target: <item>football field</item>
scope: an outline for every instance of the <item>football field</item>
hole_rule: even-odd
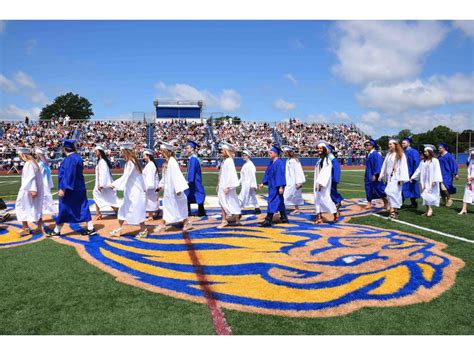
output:
[[[419,199],[418,211],[405,208],[400,211],[400,223],[386,219],[387,213],[378,209],[369,213],[360,212],[356,202],[364,200],[363,170],[343,170],[339,190],[346,200],[344,214],[351,217],[319,229],[310,222],[314,215],[309,203],[301,216],[290,215],[290,225],[267,230],[259,229],[250,217],[237,233],[231,229],[216,230],[211,219],[193,222],[197,228],[188,235],[177,232],[136,242],[132,236],[115,241],[109,239],[83,240],[73,231],[58,241],[38,236],[34,242],[2,248],[1,238],[14,238],[16,223],[13,219],[1,227],[0,236],[0,334],[223,334],[376,334],[472,334],[474,311],[474,269],[473,265],[474,211],[471,205],[469,215],[459,216],[466,172],[464,167],[456,184],[458,190],[453,207],[436,207],[432,218],[423,217],[424,207]],[[0,180],[0,198],[13,203],[20,184],[19,175],[1,175]],[[204,171],[204,182],[207,195],[215,195],[218,173]],[[303,193],[312,193],[313,173],[307,170]],[[94,185],[94,173],[85,175],[89,199]],[[257,181],[261,181],[264,172],[257,172]],[[336,249],[326,254],[329,244]],[[347,269],[347,263],[361,266]],[[57,175],[52,178],[57,187]],[[218,210],[209,206],[209,212]],[[258,192],[266,195],[266,189]]]

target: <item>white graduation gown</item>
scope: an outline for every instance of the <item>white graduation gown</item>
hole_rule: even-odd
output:
[[[15,206],[15,210],[18,222],[36,222],[42,218],[42,212],[44,193],[43,180],[40,169],[35,166],[31,161],[26,161],[22,170],[21,181],[21,186],[19,190]],[[33,198],[29,192],[37,192],[37,196]]]
[[[105,160],[99,159],[96,166],[95,171],[95,185],[93,191],[93,197],[94,201],[99,208],[102,209],[109,206],[112,207],[118,207],[117,194],[115,190],[108,187],[113,183],[113,179],[109,168]],[[103,188],[99,191],[99,187]]]
[[[146,217],[146,200],[145,185],[143,176],[136,168],[132,161],[128,161],[125,166],[124,173],[119,179],[115,180],[112,184],[117,190],[124,190],[124,197],[121,205],[118,211],[118,219],[123,220],[132,225],[137,225],[145,221]]]
[[[241,185],[241,190],[239,195],[239,199],[241,208],[259,208],[259,204],[256,195],[257,184],[256,177],[256,168],[254,164],[250,159],[242,166],[240,173],[240,178],[239,182]]]
[[[388,153],[386,157],[382,166],[381,173],[382,176],[385,177],[387,183],[385,189],[385,193],[387,194],[387,198],[390,204],[391,208],[399,208],[403,205],[402,188],[402,183],[409,181],[409,177],[407,161],[405,154],[403,154],[401,160],[395,160],[396,154],[394,153]]]
[[[239,198],[237,194],[237,188],[239,185],[239,181],[237,173],[234,162],[233,158],[227,157],[221,165],[220,169],[218,187],[218,197],[220,206],[224,210],[226,214],[231,215],[236,215],[241,214],[241,210]],[[224,191],[225,188],[229,188],[231,190],[226,194]]]
[[[38,163],[41,173],[43,181],[43,187],[44,191],[42,211],[43,214],[58,214],[58,207],[55,203],[50,190],[54,187],[53,179],[52,181],[51,171],[48,165],[44,162],[41,159]]]
[[[471,159],[468,166],[467,176],[472,178],[471,179],[471,183],[470,185],[466,183],[465,188],[463,199],[464,204],[465,203],[474,204],[474,158],[471,158]]]
[[[324,157],[323,165],[321,169],[319,162],[315,165],[314,176],[313,192],[314,196],[315,210],[316,214],[323,213],[333,213],[333,214],[337,212],[337,208],[332,200],[330,195],[331,189],[331,184],[332,164],[330,160]],[[317,187],[321,187],[321,191],[316,191]]]
[[[146,165],[143,170],[143,175],[145,183],[146,189],[146,212],[156,212],[159,208],[159,204],[158,195],[156,191],[159,185],[159,181],[155,164],[150,160]]]
[[[175,223],[180,222],[188,218],[187,196],[184,192],[189,186],[179,167],[178,163],[174,157],[170,157],[163,170],[163,174],[158,186],[163,189],[163,220],[167,223]]]
[[[420,178],[419,180],[421,185],[421,196],[423,201],[423,205],[432,206],[439,206],[440,200],[440,184],[443,180],[442,176],[439,162],[437,158],[432,158],[432,160],[422,161],[416,170],[413,174],[411,178],[413,180]],[[433,181],[435,184],[434,188],[432,185]]]
[[[289,158],[286,162],[285,176],[286,178],[286,184],[284,192],[284,199],[285,205],[290,206],[299,206],[304,205],[304,200],[302,196],[302,188],[298,189],[296,187],[297,184],[302,184],[306,181],[301,163],[297,159]]]

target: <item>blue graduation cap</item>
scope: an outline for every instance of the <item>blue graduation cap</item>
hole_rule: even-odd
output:
[[[280,155],[282,151],[280,147],[276,145],[273,145],[271,149],[269,150],[274,152],[279,155]]]
[[[75,147],[75,143],[76,141],[72,139],[64,139],[63,142],[63,147],[66,148],[74,149]]]
[[[406,141],[410,143],[411,145],[413,142],[413,140],[409,137],[405,137],[401,140],[403,141]]]
[[[329,144],[328,143],[327,148],[332,152],[336,151],[335,150],[335,147],[333,145]]]
[[[366,144],[368,143],[371,144],[377,151],[379,147],[375,140],[371,138],[371,139],[368,140],[363,143]]]
[[[445,150],[449,151],[449,146],[445,143],[440,143],[439,142],[438,147],[444,148]]]
[[[191,140],[188,140],[187,146],[188,145],[190,146],[194,149],[196,149],[199,145],[195,142]]]

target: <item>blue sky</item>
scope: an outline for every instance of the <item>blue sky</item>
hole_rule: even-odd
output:
[[[473,127],[474,89],[474,21],[449,22],[355,21],[28,21],[1,21],[0,26],[0,119],[17,119],[25,116],[36,117],[40,109],[58,95],[71,91],[86,97],[92,102],[95,118],[128,118],[133,111],[153,111],[153,98],[205,99],[207,112],[221,112],[251,120],[277,121],[290,117],[308,121],[355,122],[366,132],[375,136],[394,133],[405,127],[420,132],[439,124],[445,124],[459,130]]]

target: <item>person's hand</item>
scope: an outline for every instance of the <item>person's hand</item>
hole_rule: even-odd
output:
[[[112,184],[108,186],[110,189],[114,189],[115,188],[114,185],[112,185]]]
[[[264,185],[262,183],[258,185],[259,190],[260,189],[263,189]]]
[[[372,177],[372,181],[375,182],[377,179],[375,175]],[[381,179],[379,178],[379,179]],[[380,181],[380,180],[379,181]]]
[[[99,186],[98,189],[100,192],[104,189],[103,188],[102,186]]]
[[[62,198],[62,196],[63,198],[65,194],[64,190],[60,189],[58,192],[58,197]]]
[[[162,191],[162,187],[158,187],[156,190],[156,192],[161,192]]]
[[[296,189],[301,189],[302,188],[302,184],[296,184]]]
[[[398,185],[401,185],[399,186],[403,185],[403,181],[398,181]]]
[[[225,195],[226,193],[227,195],[230,191],[230,188],[226,187],[228,188],[224,188]]]
[[[459,175],[455,175],[455,179],[458,180],[459,180]]]
[[[177,196],[181,196],[182,192],[177,192],[176,194]]]
[[[431,186],[434,188],[436,186],[436,182],[432,182]]]
[[[378,179],[379,182],[381,182],[383,178],[382,177],[381,175]],[[375,177],[374,176],[374,178],[375,178]],[[374,181],[375,181],[375,180],[374,179]]]
[[[34,198],[38,195],[36,191],[30,191],[31,196]]]
[[[280,187],[279,189],[279,193],[280,195],[284,193],[284,187]]]

